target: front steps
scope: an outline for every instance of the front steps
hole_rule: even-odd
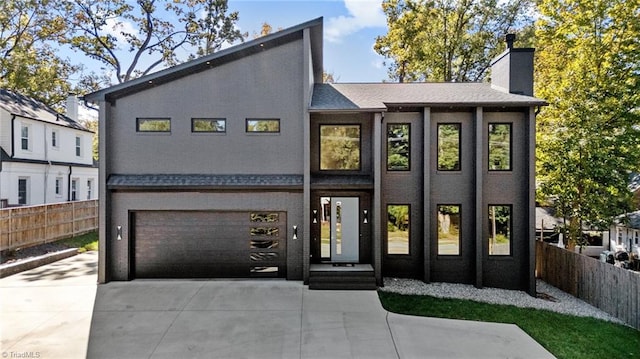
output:
[[[376,290],[377,288],[374,272],[372,266],[368,264],[338,265],[326,264],[311,264],[310,268],[309,283],[309,289],[318,290]]]

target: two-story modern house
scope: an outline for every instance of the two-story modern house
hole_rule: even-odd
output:
[[[533,97],[533,49],[509,48],[493,62],[491,83],[322,83],[323,64],[322,38],[323,22],[320,18],[168,69],[87,95],[86,99],[100,106],[100,282],[146,278],[278,277],[303,281],[313,288],[369,288],[381,285],[384,275],[524,290],[535,294],[534,265],[535,204],[534,185],[535,114],[545,102]]]
[[[96,199],[98,195],[98,166],[93,164],[92,141],[94,133],[70,117],[59,113],[42,103],[33,99],[8,90],[0,89],[0,199],[3,206],[34,205],[79,200]],[[71,112],[77,114],[78,99],[71,95],[66,105]]]

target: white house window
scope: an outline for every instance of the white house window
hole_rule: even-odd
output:
[[[63,178],[59,177],[55,179],[55,193],[57,196],[61,196],[62,194]]]
[[[81,137],[77,136],[75,138],[75,152],[77,157],[81,157]]]
[[[53,148],[57,148],[59,147],[58,140],[58,132],[56,131],[52,131],[51,136],[51,145]]]
[[[91,199],[92,193],[92,180],[87,180],[87,200]]]
[[[78,192],[77,194],[78,188],[78,181],[77,179],[73,179],[71,183],[71,201],[75,201],[78,200]]]
[[[18,181],[18,204],[21,205],[26,205],[28,202],[28,178],[19,178]]]
[[[29,150],[29,126],[23,125],[22,124],[21,131],[21,149],[24,150]]]

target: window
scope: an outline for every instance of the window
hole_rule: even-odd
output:
[[[438,205],[438,255],[460,255],[460,226],[461,222],[460,218],[460,205]]]
[[[193,133],[226,133],[226,119],[222,119],[220,118],[216,119],[210,118],[191,118],[191,129]]]
[[[77,194],[78,188],[78,181],[77,179],[73,179],[71,183],[71,201],[75,201],[78,200],[78,192]]]
[[[510,205],[490,205],[488,214],[489,224],[488,229],[489,227],[489,255],[498,256],[506,256],[511,255],[511,217],[512,209]]]
[[[77,157],[81,157],[82,151],[81,152],[82,146],[82,142],[81,137],[77,136],[75,138],[75,152]]]
[[[63,179],[62,177],[58,177],[55,181],[55,193],[57,196],[61,196],[62,194]]]
[[[387,171],[406,171],[410,170],[410,144],[409,140],[410,136],[410,124],[387,124]]]
[[[361,141],[360,136],[360,125],[320,125],[320,170],[360,170],[360,145]]]
[[[29,126],[23,125],[21,128],[21,149],[24,150],[29,150]]]
[[[28,202],[28,178],[19,178],[18,181],[18,204],[21,205],[26,205]]]
[[[52,131],[51,136],[51,146],[54,148],[58,148],[58,132],[56,131]]]
[[[159,132],[163,133],[167,132],[171,132],[171,122],[169,118],[136,118],[136,132]]]
[[[396,255],[410,255],[409,244],[410,212],[410,205],[387,205],[387,254]]]
[[[507,171],[511,170],[511,129],[512,125],[509,123],[490,123],[489,126],[488,145],[489,165],[489,170],[494,171]]]
[[[442,123],[438,125],[437,133],[438,135],[437,162],[437,169],[440,171],[461,171],[460,150],[460,143],[461,123]]]
[[[92,182],[94,181],[90,180],[87,180],[87,200],[91,199],[92,193],[92,187],[93,189]]]
[[[246,132],[257,133],[280,133],[280,119],[246,119]]]

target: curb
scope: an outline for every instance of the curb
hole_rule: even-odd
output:
[[[78,254],[78,248],[71,248],[63,250],[24,260],[18,261],[18,262],[0,266],[0,278],[2,278],[28,270],[67,258]]]

